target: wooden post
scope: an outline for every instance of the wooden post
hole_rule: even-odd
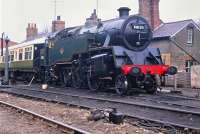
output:
[[[174,91],[177,91],[177,74],[175,74],[174,77]]]

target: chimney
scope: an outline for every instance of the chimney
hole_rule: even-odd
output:
[[[122,7],[118,9],[119,13],[119,17],[121,18],[122,17],[128,17],[129,15],[129,11],[132,10],[127,7]]]
[[[62,21],[60,16],[57,16],[57,19],[53,21],[52,22],[52,32],[60,31],[61,30],[65,29],[65,21]]]
[[[36,24],[34,23],[28,23],[28,27],[26,29],[26,38],[29,39],[37,35],[38,34],[38,30]]]
[[[98,24],[100,20],[97,15],[96,10],[95,8],[93,11],[93,12],[89,18],[86,18],[85,26],[87,27],[91,26],[98,25]]]
[[[150,24],[153,30],[154,29],[157,27],[161,24],[161,22],[159,14],[159,1],[161,0],[139,0],[139,14],[147,19]]]

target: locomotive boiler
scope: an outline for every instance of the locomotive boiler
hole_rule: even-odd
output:
[[[90,18],[88,18],[85,25],[65,29],[49,39],[48,50],[48,59],[50,67],[50,71],[51,75],[49,75],[51,81],[62,81],[67,86],[71,86],[77,88],[88,88],[91,90],[99,90],[104,88],[111,89],[115,89],[117,93],[121,95],[126,93],[131,90],[138,89],[144,90],[148,93],[155,93],[158,85],[157,79],[164,75],[168,74],[172,75],[176,73],[176,68],[163,65],[159,49],[155,48],[150,48],[149,45],[152,38],[152,33],[151,28],[147,20],[142,17],[137,15],[129,16],[129,8],[123,7],[119,9],[119,18],[112,19],[105,21],[100,21],[94,12]]]

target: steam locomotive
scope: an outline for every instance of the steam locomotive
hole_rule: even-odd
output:
[[[9,72],[11,76],[30,79],[34,74],[37,80],[39,79],[43,81],[54,82],[58,82],[62,83],[66,86],[77,88],[88,88],[94,91],[104,89],[115,89],[118,94],[122,95],[132,90],[139,89],[151,94],[156,92],[161,77],[167,74],[174,75],[177,71],[176,67],[165,65],[162,62],[161,55],[159,49],[148,47],[152,38],[152,33],[151,28],[147,21],[142,17],[137,15],[129,16],[129,8],[123,7],[118,9],[119,13],[119,18],[112,19],[105,21],[100,21],[94,13],[92,15],[83,26],[78,26],[65,29],[49,37],[45,43],[34,44],[34,42],[24,43],[14,46],[9,47],[10,51],[10,62],[9,64],[10,68]],[[3,75],[4,57],[1,57],[0,69],[1,75]]]
[[[149,93],[155,93],[157,89],[158,82],[157,82],[160,77],[166,74],[172,75],[176,73],[176,68],[167,66],[162,63],[161,55],[159,49],[148,47],[152,38],[152,32],[149,24],[143,17],[135,15],[133,16],[129,16],[129,8],[123,7],[118,10],[120,14],[119,18],[108,20],[102,22],[98,20],[94,23],[86,24],[82,26],[66,29],[60,32],[55,36],[49,39],[48,61],[51,66],[51,71],[55,79],[63,82],[67,86],[71,86],[77,88],[81,88],[86,87],[93,91],[103,89],[101,88],[115,89],[119,95],[126,94],[129,90],[142,89]]]

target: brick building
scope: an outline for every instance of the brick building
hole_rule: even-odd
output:
[[[151,46],[155,47],[159,47],[161,51],[163,57],[163,61],[167,64],[169,65],[173,65],[178,67],[179,72],[190,72],[190,69],[191,65],[198,64],[200,63],[200,55],[199,50],[200,52],[200,45],[199,47],[200,41],[200,30],[196,23],[192,20],[182,20],[184,21],[180,21],[167,23],[162,24],[161,26],[154,30],[153,39]]]
[[[162,21],[161,20],[159,14],[159,4],[160,0],[139,0],[139,14],[145,17],[149,22],[153,30],[153,39],[151,43],[150,47],[155,47],[160,48],[164,64],[173,65],[177,67],[179,72],[178,77],[178,85],[181,85],[185,87],[189,87],[190,85],[190,69],[192,65],[196,64],[200,64],[200,30],[197,24],[192,20],[191,19],[166,23]]]
[[[151,47],[156,47],[160,48],[162,54],[163,60],[166,64],[177,66],[179,71],[185,72],[189,72],[190,71],[190,67],[191,65],[200,63],[200,45],[199,47],[200,41],[200,30],[198,26],[194,21],[190,19],[188,20],[178,21],[166,23],[161,21],[159,14],[159,4],[160,0],[139,0],[139,13],[140,15],[145,17],[149,22],[153,30],[153,40],[151,44]]]

